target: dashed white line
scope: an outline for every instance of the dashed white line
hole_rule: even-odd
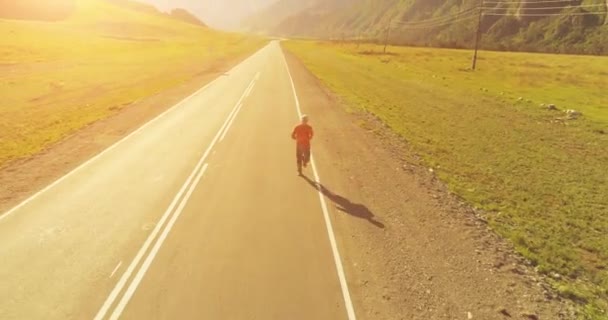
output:
[[[134,271],[148,249],[156,238],[165,222],[173,212],[174,209],[182,195],[190,184],[199,169],[200,165],[197,166],[180,190],[174,199],[144,243],[133,260],[108,297],[97,314],[94,319],[99,320],[103,319],[118,296],[126,284],[129,278]]]
[[[122,261],[120,261],[117,265],[112,272],[110,276],[111,279],[119,269],[121,267],[122,263]]]
[[[124,310],[124,309],[132,297],[159,251],[166,238],[181,214],[190,197],[208,168],[208,164],[205,164],[196,177],[195,181],[190,187],[186,195],[182,200],[179,206],[157,241],[133,280],[112,314],[109,320],[114,320],[118,319]]]
[[[253,90],[253,86],[251,86],[247,92],[246,95],[246,97],[249,97]],[[255,81],[254,84],[259,80],[260,76],[260,72],[258,72],[255,77],[254,80]]]
[[[325,198],[320,190],[318,192],[323,213],[326,224],[329,239],[332,250],[337,271],[341,287],[347,313],[349,320],[356,320],[354,308],[349,291],[347,282],[339,251],[337,244]],[[299,99],[297,93],[293,79],[284,54],[283,53],[283,58],[286,70],[289,76],[294,97],[297,113],[300,118],[302,115]],[[316,183],[320,186],[320,180],[313,156],[311,154],[311,163]]]
[[[172,215],[175,217],[176,213],[175,209],[183,195],[192,185],[192,181],[197,179],[200,172],[203,172],[202,168],[205,161],[218,141],[221,133],[225,131],[230,120],[230,115],[222,125],[206,150],[193,171],[181,188],[170,205],[144,243],[131,263],[102,306],[93,320],[102,320],[106,315],[127,283],[129,279],[158,235],[165,223]],[[233,114],[238,106],[237,104],[230,114]],[[243,99],[245,92],[244,92],[239,101]],[[142,271],[140,267],[138,274]],[[148,262],[149,254],[146,260]],[[205,165],[205,169],[208,167]],[[167,230],[165,226],[165,231]],[[155,246],[158,242],[158,239]]]

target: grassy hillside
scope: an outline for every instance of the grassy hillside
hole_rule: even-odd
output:
[[[263,44],[263,40],[219,32],[176,20],[170,17],[97,0],[80,0],[69,18],[56,22],[0,20],[0,95],[2,99],[0,106],[0,167],[12,160],[30,156],[77,130],[95,121],[109,116],[143,97],[155,94],[189,80],[202,73],[215,71],[227,60],[252,52]]]
[[[152,5],[148,4],[135,0],[99,0],[113,4],[120,7],[125,8],[141,13],[145,13],[149,15],[164,16],[173,19],[188,23],[194,24],[198,26],[206,26],[204,22],[203,22],[187,10],[183,9],[174,9],[167,13],[159,11],[157,8]]]
[[[308,8],[301,8],[295,13],[288,16],[279,15],[266,23],[274,22],[272,32],[285,36],[308,36],[322,38],[361,38],[373,41],[384,41],[387,28],[391,26],[390,42],[395,44],[421,45],[438,47],[469,48],[473,46],[476,34],[479,0],[353,0],[346,3],[342,0],[327,0]],[[605,0],[543,1],[497,1],[487,0],[484,5],[484,16],[481,24],[483,35],[482,47],[487,49],[517,51],[537,51],[567,53],[608,54],[608,5]],[[263,16],[272,16],[272,7],[270,9]],[[290,0],[282,0],[277,6]],[[590,13],[599,13],[595,15],[586,15]],[[548,14],[557,16],[542,16]]]
[[[472,52],[462,50],[401,48],[391,47],[388,55],[381,54],[383,48],[370,45],[342,45],[308,42],[289,42],[286,47],[298,56],[316,76],[356,112],[368,112],[375,115],[406,140],[409,144],[449,187],[451,191],[476,207],[483,209],[491,227],[514,244],[519,252],[529,259],[553,284],[563,297],[579,302],[585,319],[605,319],[608,308],[608,165],[608,96],[605,91],[608,86],[608,57],[599,57],[483,52],[477,72],[467,71]],[[567,109],[582,111],[583,117],[576,120],[568,120]],[[549,110],[540,104],[555,104],[561,111]]]
[[[74,14],[77,4],[81,0],[48,0],[44,1],[36,0],[21,0],[17,1],[11,0],[0,0],[0,19],[39,21],[59,21],[67,19]],[[185,9],[175,9],[168,13],[161,12],[153,6],[134,0],[99,0],[124,8],[144,14],[162,16],[166,16],[178,20],[201,26],[206,26],[203,22]]]

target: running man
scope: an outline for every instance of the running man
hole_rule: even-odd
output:
[[[312,127],[308,124],[308,120],[309,120],[307,115],[303,115],[301,118],[301,124],[297,125],[294,129],[292,133],[292,139],[296,140],[296,151],[297,167],[299,175],[302,175],[302,167],[306,168],[310,160],[310,142],[314,135]]]

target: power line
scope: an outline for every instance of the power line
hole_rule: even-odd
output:
[[[549,0],[529,1],[508,1],[492,0],[488,0],[490,1],[485,1],[485,4],[514,4],[518,5],[523,4],[534,4],[555,3],[562,3],[569,2],[573,3],[576,1],[560,0]]]
[[[469,19],[476,16],[476,14],[473,14],[465,16],[452,18],[447,20],[439,21],[434,22],[430,23],[411,25],[400,25],[396,25],[396,28],[403,29],[422,29],[438,27],[453,24],[459,23],[459,22],[468,20]]]
[[[473,18],[477,17],[477,13],[472,15],[458,18],[446,21],[427,24],[425,25],[400,25],[401,28],[410,29],[414,30],[415,29],[425,29],[439,27],[469,20]]]
[[[472,8],[471,8],[458,12],[459,13],[450,14],[438,17],[422,20],[408,22],[404,21],[399,21],[395,22],[398,24],[407,25],[413,25],[431,23],[440,22],[451,19],[460,17],[473,12],[478,8],[476,7]]]
[[[403,21],[398,21],[395,23],[406,25],[412,25],[429,23],[440,22],[447,19],[456,18],[465,15],[474,11],[479,8],[477,7],[472,7],[459,12],[438,17],[422,20],[409,22]]]
[[[538,17],[561,16],[577,16],[598,15],[602,15],[607,13],[605,12],[576,12],[574,13],[546,13],[544,14],[540,13],[536,14],[534,13],[526,14],[528,13],[520,14],[497,13],[484,13],[484,16],[513,16],[520,17],[525,16],[534,17]]]
[[[449,24],[461,19],[465,19],[476,16],[476,11],[471,11],[466,14],[464,14],[453,16],[445,17],[442,19],[438,20],[426,21],[418,23],[395,23],[401,27],[421,27],[423,28],[429,26]]]
[[[408,22],[398,21],[394,22],[399,28],[416,29],[425,29],[439,27],[460,22],[466,21],[476,16],[477,9],[489,11],[503,10],[506,8],[476,7],[471,7],[473,8],[466,9],[457,13],[429,19],[412,22]],[[564,13],[524,13],[520,14],[512,13],[483,12],[482,16],[535,16],[539,17],[550,16],[589,15],[605,14],[607,12],[586,12]],[[603,3],[594,5],[585,5],[557,7],[535,8],[526,8],[526,10],[550,10],[576,8],[578,7],[589,8],[604,7]],[[564,0],[542,0],[538,1],[518,2],[516,3],[544,3],[567,2]],[[484,1],[484,5],[493,2],[491,1]],[[501,1],[501,3],[507,3],[507,1]],[[493,1],[498,3],[500,1]]]
[[[547,7],[527,8],[522,8],[525,10],[555,10],[560,9],[581,8],[593,8],[602,7],[602,8],[606,6],[605,4],[596,4],[592,5],[577,5],[573,6],[553,7]],[[481,8],[484,10],[504,10],[507,8],[486,7]]]
[[[507,8],[483,7],[476,6],[463,10],[459,12],[438,17],[422,20],[409,22],[403,21],[396,21],[394,23],[403,27],[410,27],[419,26],[422,28],[432,27],[462,21],[458,18],[465,18],[466,15],[476,12],[478,10],[486,10],[490,11],[503,10]],[[494,1],[490,0],[488,1],[484,1],[484,4],[526,4],[549,3],[560,3],[569,2],[566,0],[550,0],[528,1],[519,2],[507,1]],[[593,4],[591,5],[575,5],[547,7],[541,8],[527,8],[524,10],[554,10],[574,8],[595,8],[604,7],[604,4]],[[489,16],[502,15],[508,16],[513,14],[490,13],[484,14]],[[517,16],[538,15],[533,13],[528,13],[526,14],[520,14]]]
[[[482,18],[485,16],[501,16],[524,17],[541,17],[564,16],[576,16],[599,15],[607,14],[606,11],[591,12],[591,11],[580,12],[542,13],[537,10],[558,10],[578,8],[603,8],[606,4],[596,4],[586,5],[574,4],[574,1],[562,0],[515,1],[505,0],[480,0],[479,5],[454,13],[418,21],[399,21],[389,22],[385,42],[385,53],[392,23],[395,23],[399,29],[413,30],[435,28],[471,20],[473,18],[478,18],[477,30],[475,40],[475,52],[473,58],[472,70],[476,69],[477,56],[482,34]],[[499,5],[519,5],[519,9],[537,11],[537,13],[523,13],[519,14],[512,12],[508,13],[503,11],[516,9],[512,7],[487,7],[492,4]],[[545,7],[521,8],[521,5],[547,4],[549,3],[555,3],[556,5],[549,7]],[[496,12],[499,10],[504,12]]]

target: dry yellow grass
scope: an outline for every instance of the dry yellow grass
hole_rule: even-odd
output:
[[[90,123],[106,117],[141,98],[158,93],[204,73],[214,71],[225,60],[251,52],[263,45],[265,40],[220,32],[177,21],[160,15],[137,11],[98,0],[80,0],[73,15],[66,20],[58,22],[44,22],[0,20],[0,89],[0,168],[11,160],[30,156]]]
[[[518,251],[547,276],[561,295],[580,303],[582,319],[605,319],[608,308],[608,157],[608,137],[605,133],[608,117],[606,89],[608,85],[608,58],[541,54],[482,52],[479,68],[475,73],[465,69],[470,63],[471,51],[422,48],[391,47],[388,54],[382,54],[382,46],[367,45],[361,46],[300,41],[293,41],[286,44],[322,82],[338,95],[350,109],[374,114],[408,142],[412,147],[449,187],[451,191],[475,206],[484,210],[492,228],[513,242]],[[541,103],[555,103],[560,109],[572,108],[583,112],[584,116],[577,120],[561,120],[566,113],[539,107]]]

